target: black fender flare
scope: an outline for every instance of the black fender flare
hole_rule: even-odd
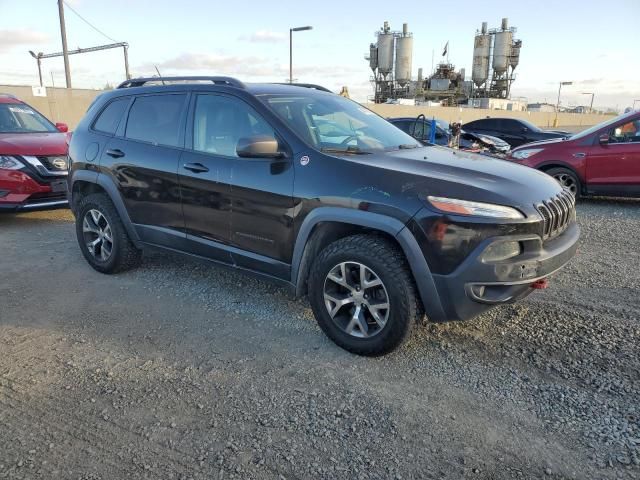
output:
[[[141,248],[141,241],[135,229],[116,185],[112,179],[106,175],[98,172],[94,172],[87,170],[78,170],[73,172],[69,187],[70,197],[70,203],[73,204],[73,194],[75,182],[82,181],[99,185],[106,193],[114,205],[127,232],[129,237],[136,247]]]
[[[321,222],[335,222],[360,226],[384,232],[394,237],[402,249],[412,272],[426,315],[433,321],[446,321],[446,316],[432,274],[424,256],[414,236],[400,220],[380,214],[347,208],[333,207],[319,207],[310,212],[303,221],[297,236],[292,257],[291,274],[291,282],[294,286],[297,294],[302,291],[305,279],[301,273],[304,254],[314,227]]]

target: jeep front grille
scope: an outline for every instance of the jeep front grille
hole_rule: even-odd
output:
[[[539,212],[543,220],[543,241],[558,236],[566,229],[573,218],[575,218],[575,199],[571,193],[567,190],[563,190],[559,195],[548,200],[542,202],[536,206],[537,211]]]

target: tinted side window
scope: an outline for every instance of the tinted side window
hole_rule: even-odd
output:
[[[95,130],[113,135],[116,131],[123,114],[129,102],[129,97],[117,99],[108,104],[106,108],[105,107],[95,121],[93,127]]]
[[[525,126],[520,122],[516,120],[506,119],[501,119],[500,122],[500,129],[507,132],[518,133],[522,133]]]
[[[640,142],[640,120],[635,120],[618,126],[609,131],[609,138],[610,143],[636,143]]]
[[[186,94],[166,94],[164,95],[155,95],[143,96],[136,98],[130,110],[127,122],[126,137],[132,139],[169,146],[178,146],[180,121],[185,106]]]
[[[268,123],[243,101],[234,98],[217,95],[198,95],[195,105],[193,131],[193,150],[227,156],[237,157],[236,149],[238,141],[242,138],[260,135],[267,135],[275,137],[275,133]]]
[[[482,119],[471,122],[467,124],[467,128],[477,129],[484,130],[491,130],[497,128],[497,122],[493,119]]]

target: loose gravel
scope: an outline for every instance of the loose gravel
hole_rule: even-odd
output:
[[[433,324],[418,328],[407,344],[394,354],[374,359],[357,357],[340,350],[322,335],[305,300],[293,301],[280,288],[228,271],[163,254],[148,254],[140,269],[115,276],[99,275],[86,265],[75,243],[72,218],[66,210],[0,217],[0,479],[62,478],[67,479],[246,479],[533,478],[640,479],[640,200],[596,199],[581,202],[577,210],[583,234],[578,256],[552,279],[549,289],[465,323]]]

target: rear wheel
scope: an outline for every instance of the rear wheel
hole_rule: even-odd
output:
[[[105,194],[95,193],[81,199],[77,207],[76,224],[76,234],[80,248],[87,262],[96,270],[103,273],[115,273],[129,269],[139,264],[142,254],[132,243],[112,202]]]
[[[351,352],[363,355],[381,355],[395,349],[405,340],[416,321],[420,310],[413,280],[403,254],[392,242],[374,235],[357,235],[341,239],[331,244],[322,251],[315,261],[309,277],[309,298],[315,317],[323,331],[338,345]]]
[[[552,168],[546,171],[546,173],[553,177],[561,186],[571,192],[574,197],[579,198],[581,190],[581,184],[579,179],[575,173],[571,170],[566,168],[558,167],[556,168]]]

